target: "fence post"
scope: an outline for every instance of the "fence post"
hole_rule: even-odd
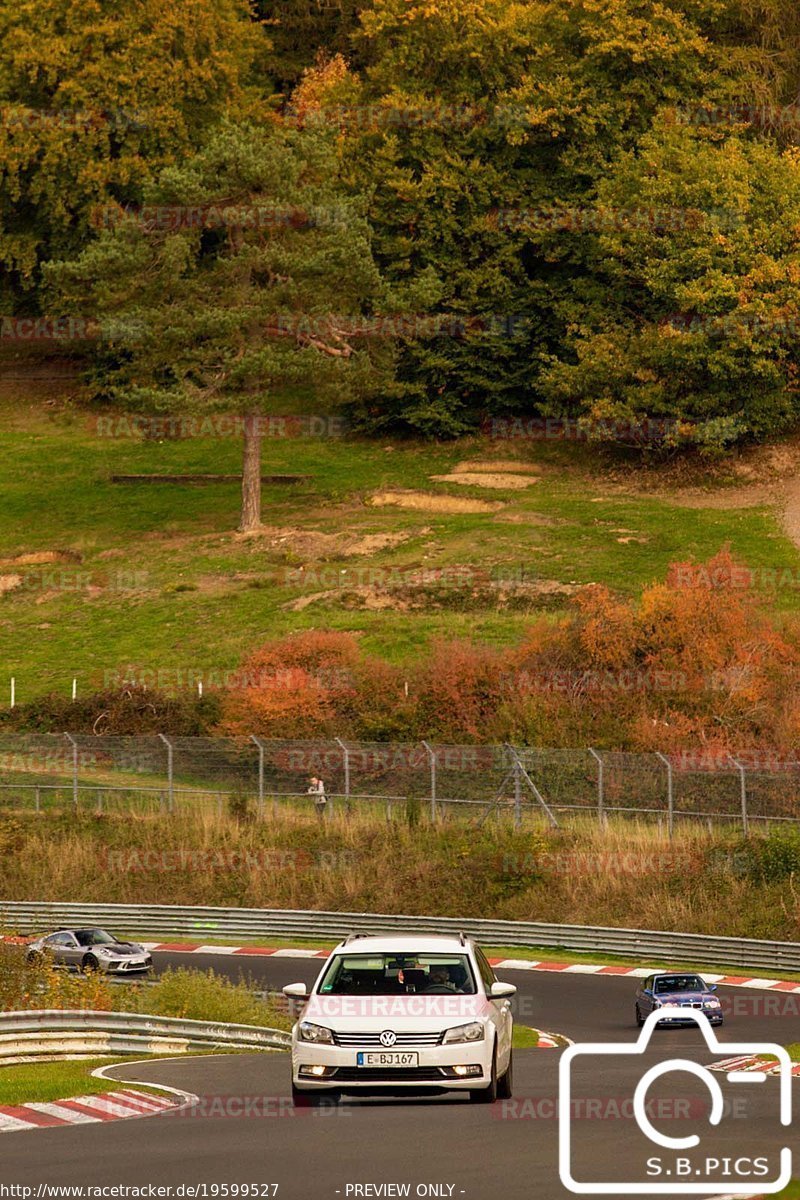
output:
[[[431,821],[435,822],[437,814],[436,801],[436,757],[435,753],[427,742],[423,740],[422,744],[428,754],[430,766],[430,811]]]
[[[515,752],[513,765],[514,777],[514,825],[517,830],[521,827],[521,764],[517,755]]]
[[[344,792],[346,800],[346,811],[350,811],[350,767],[349,750],[343,741],[338,737],[334,739],[342,751],[344,772]]]
[[[76,814],[78,810],[78,745],[76,739],[70,734],[65,732],[64,735],[70,743],[72,747],[72,756],[73,776],[72,780],[73,806]]]
[[[168,791],[168,812],[174,813],[174,790],[173,767],[173,747],[171,743],[164,734],[157,735],[167,748]]]
[[[264,812],[264,748],[260,739],[254,735],[251,735],[251,741],[257,746],[259,755],[258,770],[258,812],[259,818],[263,818]],[[273,796],[273,815],[275,815],[276,800]]]
[[[666,767],[667,771],[667,788],[668,810],[668,835],[671,841],[673,837],[674,825],[674,802],[673,779],[672,765],[669,759],[660,752],[656,752],[656,757],[660,759]]]
[[[733,764],[739,773],[740,781],[741,808],[743,832],[745,836],[749,836],[749,827],[747,801],[746,775],[744,766],[731,756],[730,757]]]
[[[593,748],[589,747],[589,752],[594,758],[598,765],[598,775],[597,779],[598,795],[597,808],[599,825],[604,826],[606,822],[604,786],[604,763],[602,757]]]

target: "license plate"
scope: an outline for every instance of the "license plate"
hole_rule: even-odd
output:
[[[414,1068],[418,1066],[418,1053],[414,1052],[386,1051],[374,1052],[357,1052],[357,1067],[410,1067]]]

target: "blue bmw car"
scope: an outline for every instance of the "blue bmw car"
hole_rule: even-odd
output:
[[[659,1026],[669,1026],[692,1023],[692,1018],[682,1014],[679,1009],[701,1010],[713,1025],[721,1025],[723,1021],[721,1001],[714,995],[716,985],[706,983],[699,975],[691,973],[673,973],[664,972],[652,974],[641,982],[635,998],[635,1012],[637,1024],[641,1027],[648,1016],[654,1011],[665,1008],[664,1018],[658,1022]]]

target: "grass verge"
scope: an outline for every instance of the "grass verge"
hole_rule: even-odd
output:
[[[51,816],[21,813],[0,818],[0,896],[8,900],[72,901],[77,896],[87,903],[162,904],[168,895],[171,904],[432,915],[576,925],[650,929],[723,936],[797,941],[800,930],[800,899],[793,882],[800,870],[800,837],[783,832],[748,838],[683,828],[670,843],[652,827],[629,822],[603,830],[596,827],[556,831],[468,824],[415,825],[360,815],[320,823],[312,813],[279,813],[269,821],[241,822],[207,813],[151,817],[62,813]],[[199,930],[195,938],[203,942],[214,935]],[[556,958],[560,952],[550,948],[541,957]],[[509,957],[523,957],[523,952],[509,947]]]
[[[48,1102],[83,1095],[104,1093],[115,1089],[115,1081],[93,1077],[91,1071],[97,1067],[126,1062],[124,1058],[99,1058],[72,1062],[42,1062],[14,1065],[0,1069],[0,1105],[14,1105],[32,1102]],[[163,1092],[156,1088],[149,1088],[145,1085],[126,1085],[134,1087],[141,1092],[164,1096]]]

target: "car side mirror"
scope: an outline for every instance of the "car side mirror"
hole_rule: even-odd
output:
[[[644,988],[643,990],[643,994],[648,996],[652,996],[652,990],[648,988]]]
[[[718,989],[717,984],[710,984],[707,989],[711,992],[716,992]]]
[[[495,999],[510,998],[516,994],[517,990],[515,985],[497,981],[491,985],[490,994],[490,998]]]
[[[286,985],[282,988],[283,994],[290,998],[305,999],[308,997],[308,989],[306,984],[302,982],[297,982]]]

